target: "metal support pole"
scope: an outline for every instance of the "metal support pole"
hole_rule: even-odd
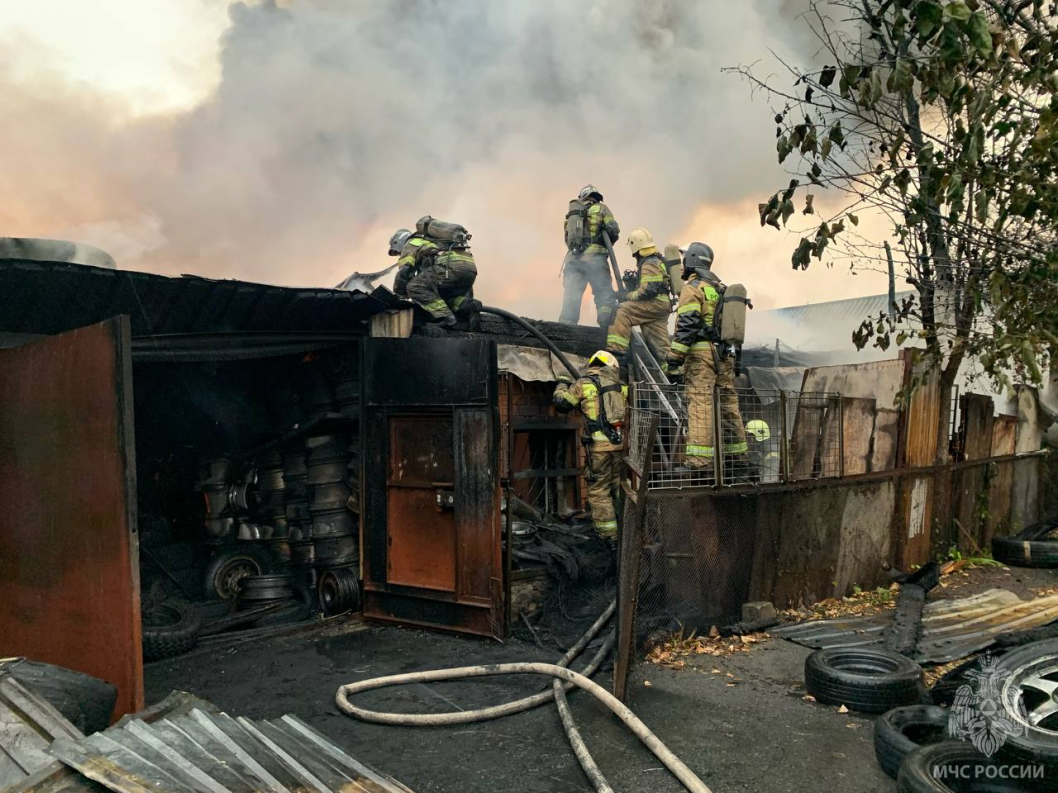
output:
[[[838,474],[839,478],[843,478],[844,474],[844,434],[843,411],[843,400],[839,392],[837,396],[838,414],[838,454],[839,458],[838,465]]]
[[[780,445],[779,449],[780,457],[780,478],[784,483],[789,481],[789,470],[788,459],[789,455],[788,436],[788,420],[787,416],[788,408],[788,399],[786,390],[780,390]]]
[[[712,387],[713,419],[714,451],[714,463],[715,481],[717,486],[723,486],[723,455],[719,390],[715,384]]]

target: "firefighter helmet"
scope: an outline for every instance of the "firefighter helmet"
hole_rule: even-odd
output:
[[[650,232],[643,228],[637,227],[630,232],[627,243],[633,254],[640,252],[640,251],[656,247]]]
[[[389,256],[398,256],[412,234],[408,229],[400,228],[391,237],[389,241]]]
[[[692,242],[683,252],[683,276],[686,280],[692,273],[696,273],[701,277],[705,278],[710,271],[714,258],[714,253],[710,246],[704,243]]]
[[[592,185],[588,184],[582,188],[578,196],[578,200],[585,201],[592,198],[598,201],[602,201],[603,197],[600,191]]]
[[[608,366],[615,370],[619,370],[620,367],[619,362],[615,355],[605,350],[599,350],[593,354],[589,361],[589,367],[594,366]]]
[[[746,423],[746,431],[754,437],[756,441],[762,443],[768,441],[771,437],[770,429],[768,425],[764,420],[756,419]]]

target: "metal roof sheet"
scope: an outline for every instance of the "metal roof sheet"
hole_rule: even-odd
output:
[[[53,334],[96,323],[121,314],[130,316],[133,337],[173,334],[263,331],[350,331],[367,318],[391,308],[411,307],[383,286],[369,293],[334,289],[281,287],[234,280],[217,280],[188,275],[176,277],[66,263],[7,259],[0,260],[0,333]]]
[[[62,738],[77,739],[83,737],[82,733],[45,700],[32,691],[22,686],[13,676],[5,672],[0,674],[0,789],[4,789],[24,779],[55,761],[47,753],[47,749],[53,739]]]
[[[987,648],[999,633],[1040,627],[1058,619],[1058,595],[1023,601],[1014,593],[997,588],[966,598],[932,601],[924,607],[922,630],[914,660],[920,663],[945,663]],[[771,630],[770,634],[816,649],[839,647],[873,647],[882,645],[884,632],[892,623],[893,611],[870,616],[810,621]]]

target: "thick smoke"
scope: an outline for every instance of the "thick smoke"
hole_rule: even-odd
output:
[[[388,235],[426,213],[465,224],[472,232],[480,269],[478,296],[535,316],[553,317],[557,311],[565,204],[586,181],[601,188],[624,230],[642,224],[662,243],[681,240],[704,205],[751,205],[781,182],[764,100],[754,103],[747,85],[719,68],[769,57],[769,49],[804,61],[813,51],[806,27],[796,18],[806,0],[536,0],[529,2],[474,0],[317,0],[278,8],[274,2],[233,3],[221,50],[222,79],[214,94],[193,110],[168,117],[131,120],[83,87],[15,75],[7,59],[0,60],[0,104],[7,120],[0,136],[8,160],[0,178],[10,205],[0,210],[0,233],[73,236],[111,250],[122,267],[302,285],[336,283],[350,272],[383,269]]]

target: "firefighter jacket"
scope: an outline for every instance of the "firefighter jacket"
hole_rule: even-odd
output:
[[[607,249],[601,235],[604,229],[609,234],[611,241],[619,239],[620,228],[610,210],[604,203],[597,201],[590,204],[586,212],[586,233],[589,241],[581,255],[601,254],[606,255]],[[564,226],[564,236],[568,223],[568,218]]]
[[[606,394],[620,393],[620,404],[626,408],[627,400],[627,385],[622,384],[616,371],[608,366],[593,366],[588,369],[586,374],[571,384],[567,382],[559,382],[554,392],[553,400],[559,412],[566,412],[579,408],[585,421],[586,437],[592,441],[592,451],[611,451],[623,449],[623,440],[614,441],[606,426],[622,428],[625,420],[624,410],[618,415],[608,415],[604,408],[603,400]]]
[[[639,259],[637,271],[637,285],[635,289],[628,292],[626,298],[631,301],[641,301],[654,300],[663,301],[667,310],[670,306],[669,299],[670,283],[666,265],[661,256],[655,250]]]
[[[422,255],[437,249],[437,245],[419,234],[413,234],[407,241],[401,251],[398,261],[398,269],[394,284],[394,293],[400,297],[407,297],[407,284],[418,271],[422,262]]]
[[[713,322],[715,312],[721,296],[717,288],[719,281],[709,283],[696,273],[685,283],[681,291],[678,303],[676,325],[671,345],[670,358],[681,362],[688,352],[696,351],[710,352],[712,343],[717,341]]]

